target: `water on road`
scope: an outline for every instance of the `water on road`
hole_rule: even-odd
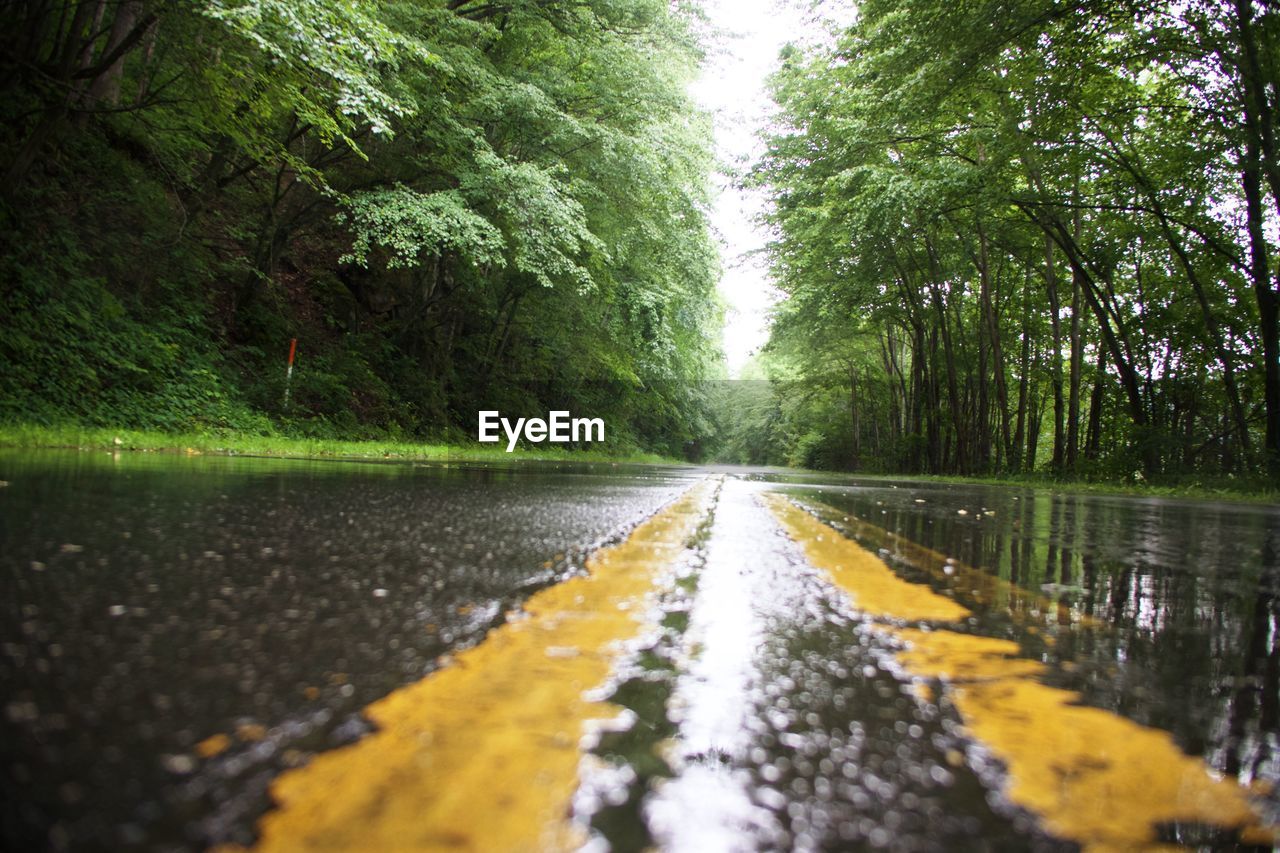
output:
[[[1165,842],[1207,848],[1270,849],[1280,822],[1280,512],[1276,508],[768,472],[598,465],[410,465],[60,452],[0,454],[0,830],[12,849],[199,850],[215,845],[348,848],[371,838],[405,849],[777,850],[1128,849]]]

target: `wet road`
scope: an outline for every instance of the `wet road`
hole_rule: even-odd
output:
[[[1280,817],[1280,512],[1276,508],[1074,495],[764,472],[574,465],[449,466],[66,453],[0,454],[0,792],[3,841],[12,848],[188,850],[228,843],[292,848],[373,837],[380,823],[398,847],[661,849],[1123,849],[1156,842],[1269,849]],[[429,817],[436,801],[464,819]],[[485,836],[487,825],[525,835]]]

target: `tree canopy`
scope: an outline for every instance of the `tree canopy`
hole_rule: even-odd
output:
[[[349,3],[344,0],[17,0],[4,3],[7,28],[0,40],[6,161],[5,360],[13,365],[0,392],[7,417],[72,418],[167,427],[269,427],[267,419],[303,432],[438,434],[473,428],[476,408],[571,408],[610,418],[625,442],[678,455],[696,442],[708,413],[697,383],[719,361],[718,263],[706,222],[711,129],[685,91],[700,58],[700,19],[694,7],[662,0],[536,0]],[[290,409],[282,409],[283,354],[291,337],[300,339],[300,367]],[[75,351],[67,366],[45,352],[50,345]]]
[[[1200,0],[1186,4],[1117,0],[1067,4],[1051,0],[913,0],[893,2],[860,2],[857,20],[828,43],[787,50],[772,85],[781,116],[754,177],[771,194],[772,267],[787,298],[779,308],[768,356],[797,375],[779,390],[793,413],[807,412],[792,432],[791,461],[938,473],[998,473],[1044,468],[1059,473],[1280,472],[1280,350],[1277,346],[1277,225],[1280,221],[1280,165],[1274,147],[1280,92],[1280,13],[1250,0]]]

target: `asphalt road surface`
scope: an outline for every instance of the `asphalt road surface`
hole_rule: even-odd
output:
[[[1271,849],[1280,835],[1280,510],[1268,507],[1081,495],[789,472],[593,464],[427,465],[65,452],[0,453],[0,841],[13,850],[388,849],[778,850],[1132,849],[1161,843],[1218,849]]]

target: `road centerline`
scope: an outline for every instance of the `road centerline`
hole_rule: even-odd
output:
[[[1111,712],[1078,704],[1081,696],[1040,682],[1048,667],[1037,661],[1018,657],[1019,648],[1011,641],[959,633],[936,626],[954,624],[969,614],[968,609],[920,584],[900,580],[884,561],[776,492],[763,499],[787,534],[801,546],[808,560],[849,596],[882,637],[904,648],[896,657],[908,674],[925,684],[937,680],[949,689],[968,733],[1005,763],[1009,774],[1004,793],[1014,803],[1040,816],[1047,830],[1093,850],[1123,849],[1162,842],[1161,828],[1171,824],[1219,826],[1234,832],[1245,843],[1276,843],[1276,829],[1263,826],[1249,804],[1247,792],[1231,780],[1216,777],[1203,762],[1182,752],[1166,732],[1140,725]],[[914,622],[934,623],[932,629],[902,626]]]
[[[674,568],[710,502],[715,486],[706,479],[640,525],[621,543],[596,551],[587,561],[587,573],[535,593],[523,606],[525,616],[496,628],[479,645],[454,655],[450,665],[367,706],[366,715],[379,729],[352,746],[320,755],[307,766],[280,776],[270,790],[278,806],[261,820],[258,850],[337,849],[422,850],[449,848],[485,850],[560,849],[581,844],[581,832],[568,822],[586,723],[615,715],[620,709],[584,695],[607,680],[623,643],[645,630],[646,600],[666,572]]]

